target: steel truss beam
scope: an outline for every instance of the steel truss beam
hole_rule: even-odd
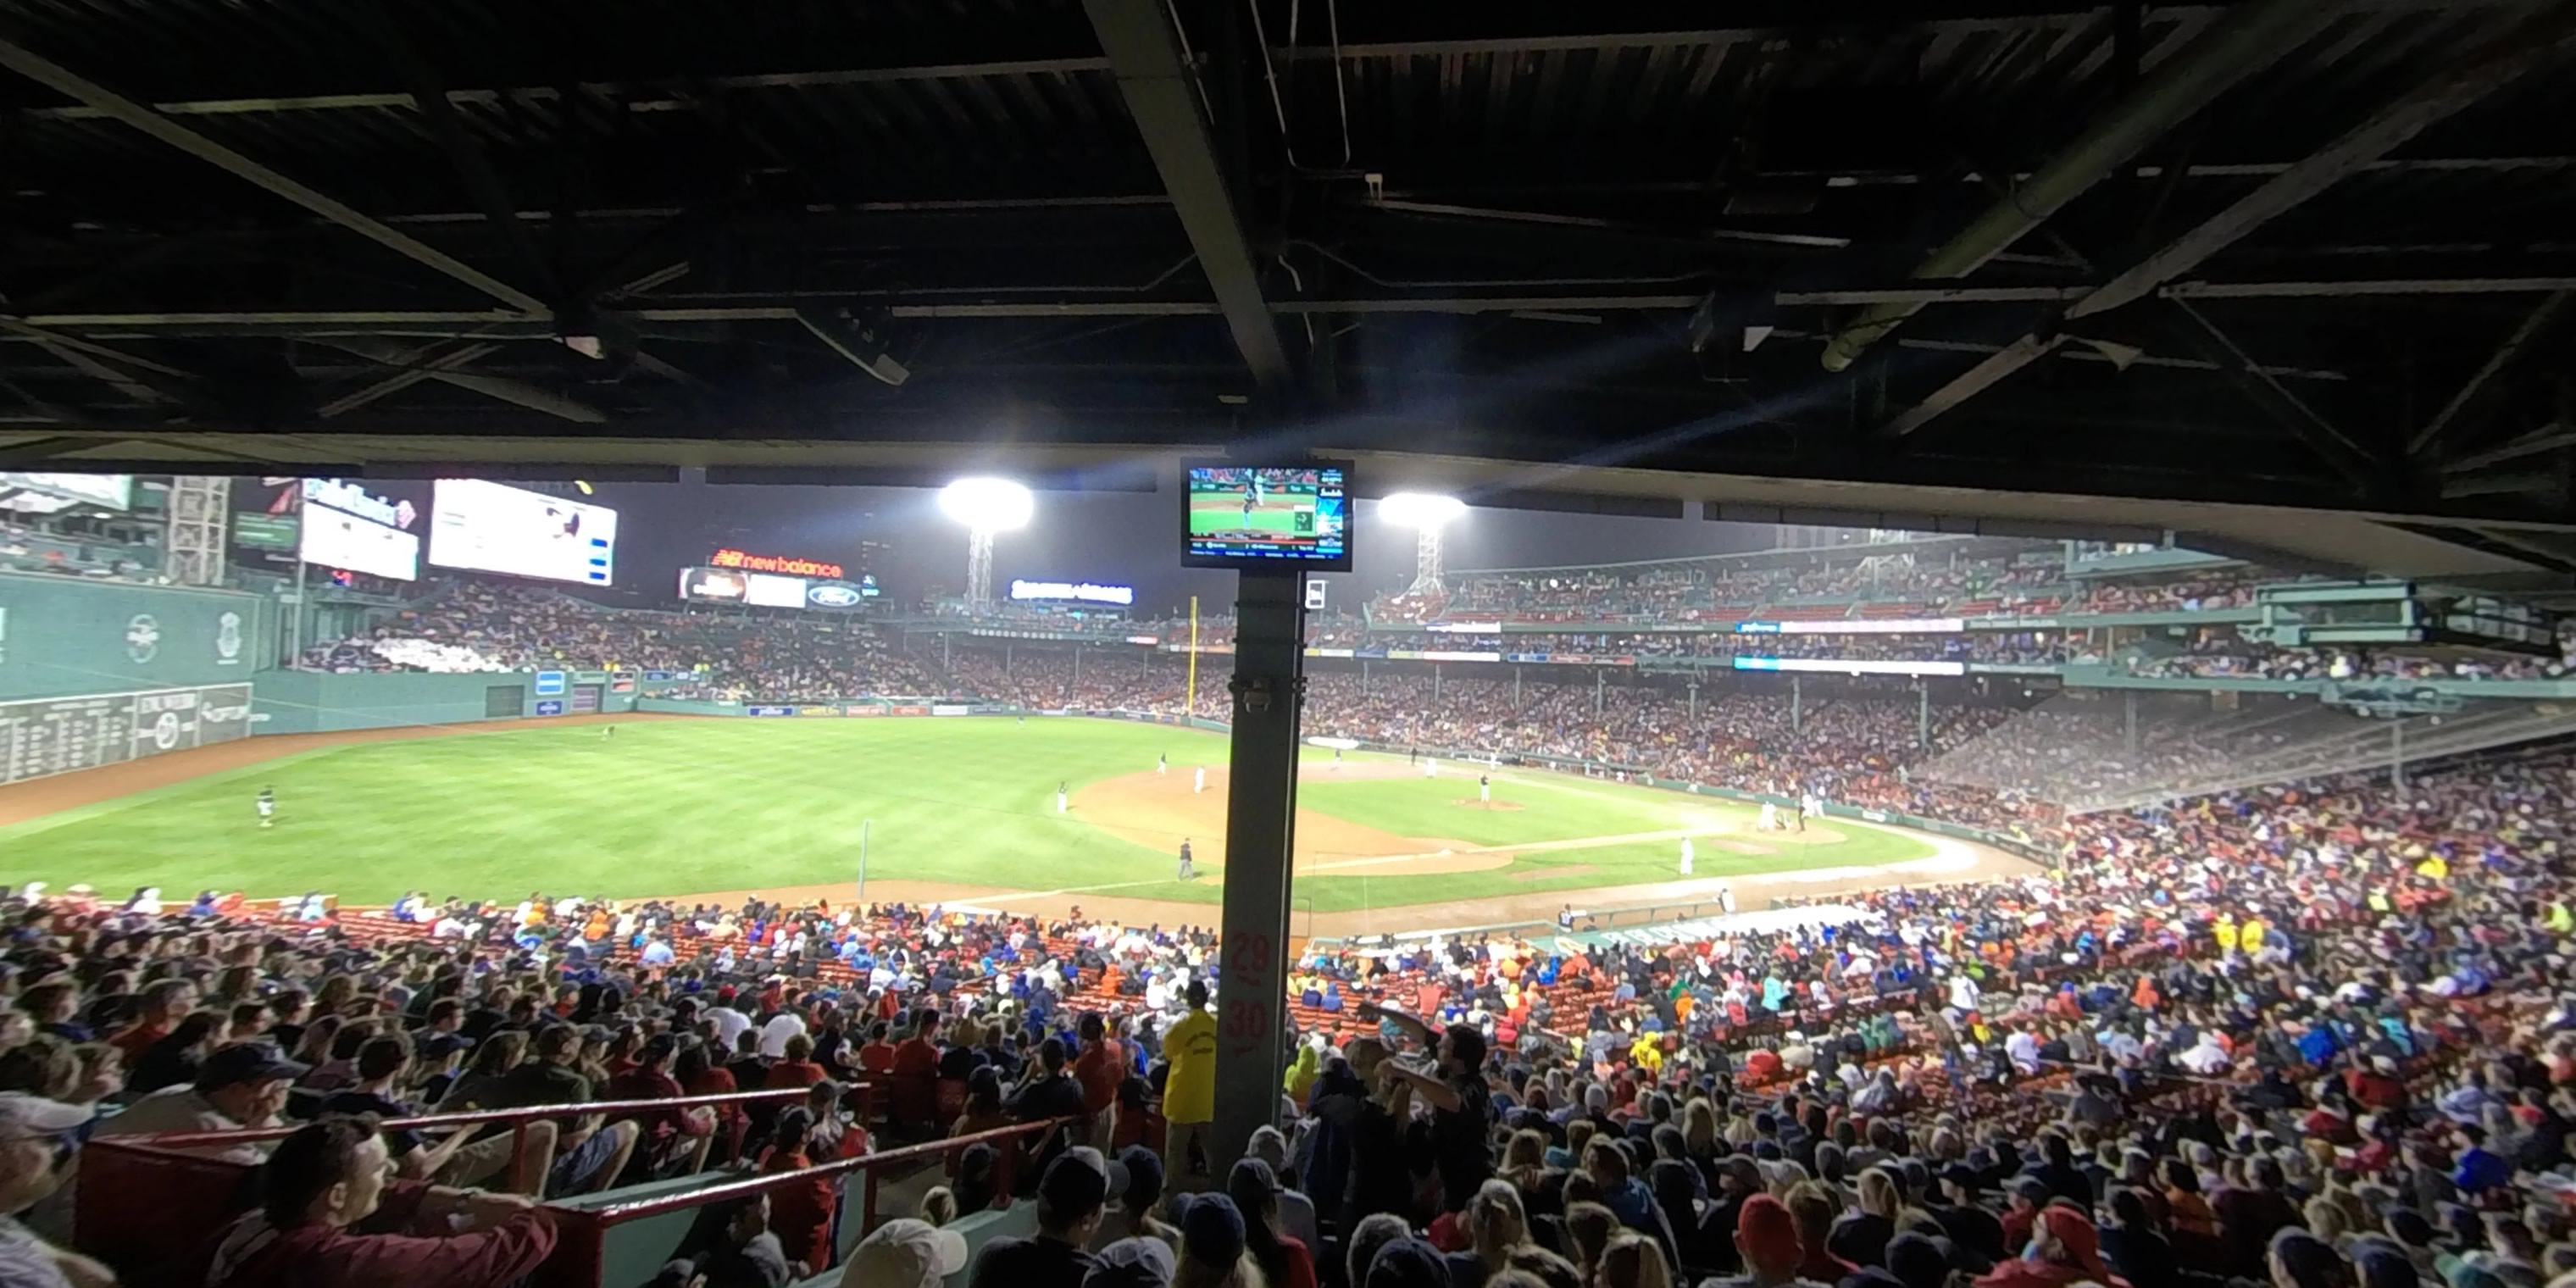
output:
[[[1131,115],[1141,133],[1236,344],[1257,380],[1265,387],[1284,387],[1291,375],[1288,358],[1260,288],[1258,270],[1198,99],[1195,69],[1188,61],[1164,0],[1085,0],[1084,8],[1108,58]]]
[[[2512,33],[2477,56],[2444,71],[2094,290],[2067,306],[2062,321],[2072,322],[2143,299],[2277,217],[2327,189],[2353,171],[2557,57],[2576,36],[2576,22],[2565,12]],[[1909,434],[1996,384],[2056,347],[2066,337],[2054,328],[2025,335],[1884,424],[1879,434],[1893,438]]]

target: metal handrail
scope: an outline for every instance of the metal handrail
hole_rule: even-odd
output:
[[[751,1091],[660,1099],[585,1102],[577,1104],[469,1111],[382,1120],[381,1126],[388,1128],[442,1127],[516,1123],[597,1113],[639,1113],[767,1100],[803,1098],[807,1088],[771,1088]],[[300,1123],[280,1126],[96,1137],[93,1143],[166,1149],[283,1139],[307,1125]]]
[[[680,1193],[630,1201],[591,1210],[598,1221],[605,1226],[719,1202],[825,1176],[940,1156],[967,1146],[1060,1129],[1085,1121],[1078,1116],[1017,1124],[829,1162],[791,1171],[758,1176]]]

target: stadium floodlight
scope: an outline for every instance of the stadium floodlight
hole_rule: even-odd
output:
[[[1417,575],[1405,593],[1409,595],[1439,595],[1443,593],[1443,528],[1466,514],[1466,503],[1451,495],[1399,491],[1379,500],[1377,513],[1380,520],[1417,529]]]
[[[993,544],[996,534],[1025,527],[1034,513],[1033,495],[1026,486],[1010,480],[991,477],[967,477],[952,482],[939,493],[939,507],[945,515],[969,530],[969,553],[966,601],[969,611],[981,611],[992,607],[991,568]]]

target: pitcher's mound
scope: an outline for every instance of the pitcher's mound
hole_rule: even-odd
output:
[[[1459,798],[1452,803],[1462,807],[1508,812],[1520,811],[1523,807],[1520,803],[1500,800],[1488,801],[1466,798]]]

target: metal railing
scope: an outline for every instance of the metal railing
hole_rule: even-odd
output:
[[[253,1166],[191,1150],[268,1143],[291,1136],[309,1123],[97,1138],[85,1149],[85,1183],[78,1192],[75,1242],[137,1283],[160,1280],[181,1269],[170,1260],[211,1244],[217,1230],[251,1205]],[[1061,1118],[1028,1122],[838,1159],[805,1168],[727,1179],[720,1169],[700,1173],[714,1182],[674,1193],[588,1206],[545,1204],[559,1235],[556,1250],[530,1281],[554,1288],[600,1288],[610,1231],[620,1225],[857,1172],[867,1177],[854,1218],[862,1232],[876,1225],[880,1183],[887,1171],[953,1156],[981,1143],[997,1147],[994,1188],[1005,1206],[1027,1141],[1080,1126],[1084,1118]],[[644,1100],[622,1100],[407,1116],[381,1120],[384,1129],[466,1129],[506,1126],[512,1131],[511,1166],[516,1167],[530,1123],[569,1117],[637,1115],[803,1099],[810,1089],[798,1087]],[[862,1081],[849,1088],[866,1105],[878,1088]]]

